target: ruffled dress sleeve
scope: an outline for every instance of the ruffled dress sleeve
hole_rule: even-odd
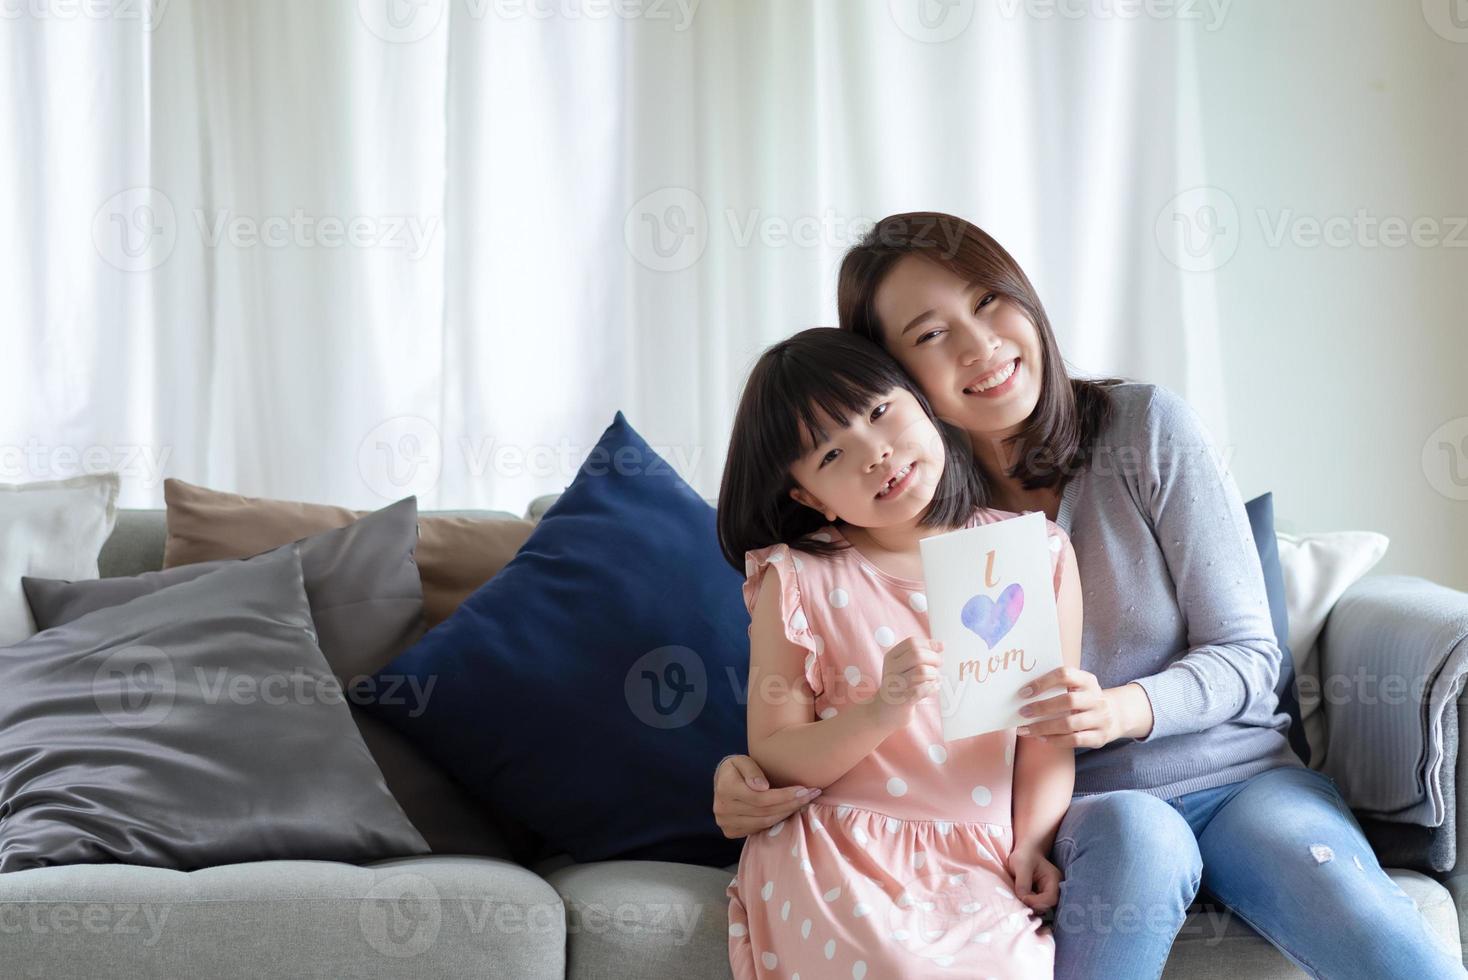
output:
[[[778,578],[780,599],[780,615],[786,637],[805,651],[804,664],[805,679],[813,692],[819,696],[825,689],[821,638],[812,633],[802,602],[798,571],[805,561],[816,560],[809,556],[801,557],[783,543],[746,552],[745,566],[746,580],[743,586],[743,597],[751,616],[767,570],[773,569]]]

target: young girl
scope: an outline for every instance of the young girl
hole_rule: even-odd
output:
[[[847,332],[818,327],[767,349],[755,366],[741,400],[720,493],[717,526],[725,559],[745,570],[744,598],[751,612],[748,750],[776,785],[820,786],[822,798],[746,841],[729,895],[729,953],[736,980],[767,978],[1049,977],[1054,945],[1038,914],[1058,901],[1059,873],[1046,858],[1072,793],[1073,750],[1015,736],[1014,728],[945,743],[937,694],[941,645],[930,638],[918,541],[923,537],[1018,515],[984,507],[984,492],[964,433],[935,419],[922,393],[880,347]],[[1047,521],[1065,663],[1079,663],[1081,605],[1072,549],[1062,529]]]

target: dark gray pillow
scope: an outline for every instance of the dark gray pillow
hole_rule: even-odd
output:
[[[421,581],[415,555],[418,538],[417,498],[411,496],[344,526],[298,540],[307,593],[323,654],[343,685],[375,672],[419,639],[424,631]],[[508,850],[500,832],[463,790],[397,732],[354,706],[352,714],[391,791],[435,852],[504,855]],[[76,581],[23,577],[25,594],[40,631],[69,622],[76,618],[261,556],[194,563],[132,576]]]
[[[414,556],[418,538],[416,497],[410,496],[345,526],[298,540],[307,596],[323,654],[343,684],[375,672],[422,636],[424,631],[422,586]],[[95,610],[119,605],[139,597],[254,558],[203,562],[127,577],[72,581],[24,577],[21,582],[39,631],[63,624]]]
[[[429,850],[392,796],[354,725],[338,683],[317,645],[298,548],[291,545],[90,614],[0,650],[0,873],[52,865],[111,862],[186,870],[236,862],[292,858],[359,862]]]

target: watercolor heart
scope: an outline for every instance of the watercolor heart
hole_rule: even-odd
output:
[[[984,640],[991,650],[1006,636],[1017,622],[1024,604],[1024,593],[1019,583],[1014,583],[1003,590],[997,601],[983,595],[977,595],[968,600],[961,612],[961,620],[964,626]]]

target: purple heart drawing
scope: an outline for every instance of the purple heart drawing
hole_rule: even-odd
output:
[[[1014,583],[1004,589],[996,602],[985,595],[976,595],[966,602],[961,612],[961,618],[963,625],[984,640],[991,650],[1011,631],[1020,616],[1024,603],[1024,593],[1019,583]]]

